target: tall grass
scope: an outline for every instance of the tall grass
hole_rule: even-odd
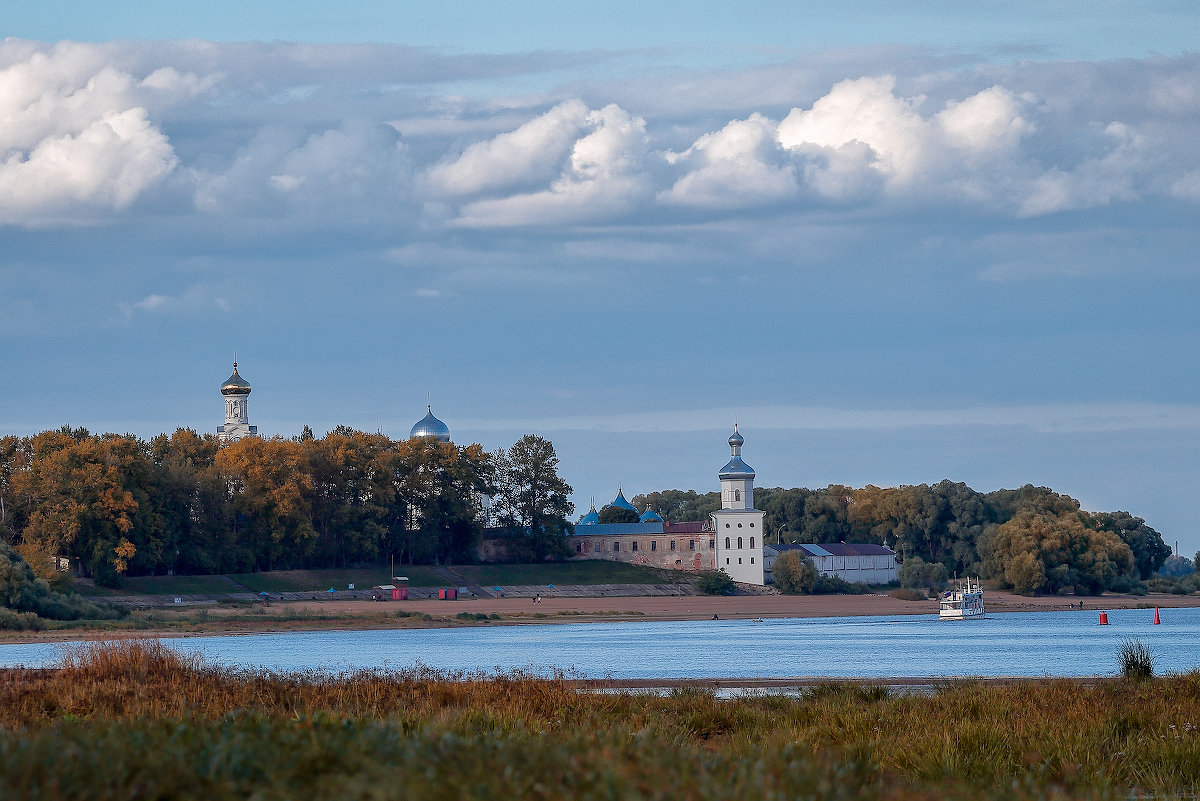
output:
[[[0,671],[0,784],[11,798],[292,798],[519,799],[928,798],[1067,798],[1186,797],[1200,789],[1200,674],[1089,684],[1065,679],[1009,683],[949,682],[929,696],[890,693],[882,688],[830,683],[796,697],[756,696],[724,700],[703,689],[684,688],[665,696],[591,692],[562,676],[449,674],[421,666],[404,671],[287,674],[220,668],[148,640],[68,649],[56,671]]]
[[[1153,676],[1156,659],[1150,648],[1137,639],[1125,639],[1120,645],[1117,652],[1117,660],[1121,674],[1128,679],[1141,680],[1148,679]]]

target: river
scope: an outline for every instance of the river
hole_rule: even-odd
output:
[[[442,670],[501,672],[519,669],[545,673],[556,669],[594,678],[728,678],[821,676],[851,678],[983,676],[1082,676],[1115,674],[1115,654],[1122,640],[1136,637],[1155,653],[1158,672],[1181,672],[1200,669],[1200,608],[1162,610],[1162,625],[1153,625],[1154,609],[1109,611],[1110,626],[1100,626],[1095,611],[1005,613],[970,622],[941,622],[936,615],[791,619],[504,625],[459,628],[305,632],[208,637],[165,638],[163,642],[182,651],[197,652],[220,664],[285,671],[404,668],[419,664]],[[55,663],[63,644],[0,645],[0,666],[42,666]]]

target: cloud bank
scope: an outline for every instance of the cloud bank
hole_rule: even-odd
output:
[[[190,43],[44,45],[7,39],[0,54],[0,224],[35,227],[115,220],[156,191],[162,202],[141,211],[290,219],[309,224],[362,226],[364,219],[410,231],[697,223],[765,210],[799,214],[854,208],[885,215],[938,207],[1000,219],[1041,217],[1068,211],[1144,202],[1200,203],[1200,151],[1191,135],[1200,119],[1200,56],[1121,63],[1053,63],[924,72],[908,61],[904,73],[849,74],[789,103],[774,103],[712,125],[740,80],[745,98],[764,98],[762,69],[722,75],[722,108],[707,108],[702,93],[667,96],[678,81],[649,79],[634,92],[602,85],[508,97],[483,83],[488,70],[531,75],[560,65],[547,57],[442,57],[405,48]],[[450,89],[467,77],[482,82],[475,96]],[[788,64],[768,73],[777,86]],[[812,83],[803,63],[789,67]]]

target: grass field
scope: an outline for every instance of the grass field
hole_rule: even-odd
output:
[[[683,573],[658,570],[625,563],[588,560],[575,562],[532,564],[505,564],[456,566],[452,569],[476,586],[535,585],[657,584],[670,583],[683,579]]]
[[[125,578],[118,590],[78,582],[71,588],[82,595],[101,598],[116,595],[162,595],[166,596],[247,592],[324,592],[331,587],[342,592],[352,583],[359,589],[368,589],[376,585],[390,583],[392,574],[387,564],[356,568],[317,570],[297,570],[234,574],[227,576],[150,576]],[[438,587],[465,584],[479,586],[533,585],[660,584],[687,580],[681,574],[617,562],[581,561],[561,563],[476,565],[453,566],[448,569],[462,578],[459,582],[440,575],[430,566],[396,566],[394,575],[407,576],[411,587]]]
[[[699,686],[676,689],[666,696],[585,692],[566,680],[523,676],[444,675],[423,667],[398,673],[276,674],[218,668],[151,642],[129,641],[70,650],[57,671],[0,670],[0,769],[6,796],[14,798],[163,799],[308,798],[423,799],[631,799],[924,799],[984,801],[991,799],[1194,799],[1200,786],[1200,674],[1092,684],[1070,680],[1033,680],[1003,684],[971,681],[947,682],[928,697],[851,684],[822,684],[795,697],[749,696],[723,701]]]

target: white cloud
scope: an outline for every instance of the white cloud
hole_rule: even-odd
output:
[[[407,153],[395,130],[388,125],[351,121],[336,129],[324,130],[301,139],[291,130],[276,128],[264,129],[239,151],[235,159],[223,170],[193,171],[196,207],[202,211],[215,214],[248,213],[265,216],[297,214],[303,217],[318,216],[325,220],[362,219],[364,215],[395,216],[405,205],[403,198],[411,183]]]
[[[963,198],[987,202],[1009,202],[1004,195],[1012,178],[1030,170],[1020,149],[1022,138],[1034,132],[1036,127],[1022,116],[1029,99],[1020,99],[1002,86],[994,86],[960,100],[949,100],[940,111],[926,117],[921,110],[927,103],[925,96],[899,97],[895,93],[896,78],[890,75],[841,81],[808,109],[794,108],[778,126],[779,143],[806,161],[805,182],[823,196],[836,200],[860,196],[873,186],[890,195],[921,195],[945,202]]]
[[[580,100],[568,100],[509,132],[500,134],[491,139],[470,145],[455,159],[435,165],[427,172],[427,180],[438,191],[447,195],[465,195],[552,179],[561,169],[563,160],[570,151],[580,132],[589,123],[589,110]]]
[[[122,321],[129,322],[137,315],[164,316],[170,317],[181,316],[190,316],[215,312],[226,313],[232,310],[232,304],[213,287],[200,283],[192,285],[180,295],[169,295],[153,293],[133,302],[118,304]]]
[[[745,120],[734,120],[718,131],[701,136],[689,149],[679,154],[667,153],[668,163],[693,163],[698,166],[680,179],[669,189],[659,194],[659,199],[669,203],[717,208],[740,207],[787,199],[796,196],[797,184],[793,166],[782,162],[775,139],[777,126],[761,114],[755,113]]]
[[[63,44],[48,51],[34,50],[0,70],[0,224],[39,225],[90,219],[96,213],[122,210],[177,166],[177,158],[166,136],[151,124],[147,110],[137,102],[137,86],[131,75],[106,64],[103,51],[91,45]]]
[[[589,111],[585,119],[585,134],[573,141],[567,163],[549,188],[539,191],[471,202],[463,206],[455,224],[464,227],[495,227],[566,224],[602,220],[630,211],[650,192],[650,184],[644,170],[647,145],[644,120],[633,116],[616,105],[608,105],[601,109]]]

